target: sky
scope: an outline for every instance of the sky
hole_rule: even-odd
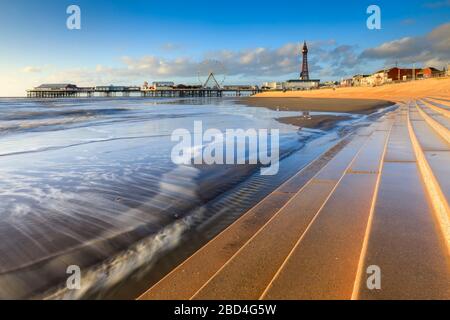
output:
[[[300,70],[299,45],[306,40],[310,48],[310,76],[325,81],[339,79],[360,73],[371,73],[390,66],[431,66],[442,68],[450,61],[450,0],[399,0],[293,1],[239,0],[218,1],[88,0],[0,0],[0,96],[23,96],[26,89],[45,83],[72,83],[82,86],[105,85],[139,85],[146,81],[171,81],[197,84],[205,78],[209,69],[219,74],[219,79],[229,84],[259,84],[263,82],[298,78]],[[381,30],[368,30],[366,23],[368,18],[367,9],[373,3],[381,8]],[[69,30],[65,24],[70,15],[66,11],[71,4],[81,8],[81,30]]]

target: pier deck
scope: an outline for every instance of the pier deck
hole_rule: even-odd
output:
[[[140,88],[128,88],[117,90],[110,90],[91,88],[80,88],[76,90],[45,90],[33,89],[27,91],[27,98],[78,98],[85,97],[89,98],[96,97],[220,97],[228,95],[231,96],[254,95],[262,91],[258,89],[210,89],[206,88],[194,89],[178,89],[156,90],[144,90]]]
[[[139,299],[244,299],[433,299],[450,299],[450,237],[448,201],[450,197],[450,145],[447,139],[449,119],[443,116],[450,103],[440,100],[430,105],[430,99],[400,103],[398,108],[367,128],[360,130],[326,162],[313,163],[269,196],[142,295]],[[371,266],[379,266],[381,273],[381,289],[369,290],[366,284],[368,275],[366,271]]]

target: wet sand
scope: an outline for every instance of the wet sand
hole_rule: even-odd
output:
[[[335,128],[336,123],[341,121],[350,120],[352,117],[344,116],[322,115],[315,115],[311,116],[302,116],[286,117],[278,118],[277,120],[282,123],[289,124],[300,127],[300,128],[317,129],[327,131]]]
[[[329,98],[317,98],[295,97],[260,97],[243,98],[243,103],[255,107],[265,107],[273,110],[286,111],[308,111],[329,112],[352,113],[367,114],[371,113],[377,109],[390,106],[394,104],[393,102],[385,100],[373,99]],[[276,94],[270,92],[266,94]]]
[[[342,99],[320,98],[310,98],[298,97],[292,98],[276,97],[272,98],[268,97],[250,97],[242,99],[242,102],[249,106],[258,107],[263,107],[280,111],[296,111],[342,113],[346,113],[369,114],[380,108],[388,107],[394,104],[394,102],[374,99]],[[351,118],[345,115],[325,114],[319,115],[302,115],[290,117],[283,117],[276,119],[282,123],[293,125],[302,128],[328,130],[333,128],[337,122],[348,120]]]

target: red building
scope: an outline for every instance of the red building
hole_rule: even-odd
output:
[[[438,69],[431,67],[427,67],[429,68],[422,69],[421,72],[420,76],[424,78],[438,77],[445,74],[444,73],[444,72]]]
[[[390,81],[398,81],[409,80],[413,79],[413,71],[415,74],[415,78],[419,78],[418,77],[422,70],[420,69],[406,69],[395,67],[388,70],[387,71],[387,79],[390,79]]]
[[[419,68],[415,69],[408,69],[395,67],[384,71],[382,70],[377,73],[381,73],[385,72],[385,78],[389,81],[396,81],[413,80],[413,71],[415,74],[415,79],[437,77],[442,75],[443,71],[437,69],[432,67],[425,68],[423,69]]]

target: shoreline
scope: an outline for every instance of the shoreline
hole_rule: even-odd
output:
[[[300,128],[317,129],[326,131],[331,129],[339,122],[352,119],[346,113],[368,115],[379,109],[389,107],[395,104],[395,102],[375,99],[356,99],[316,98],[294,97],[247,97],[239,100],[248,106],[255,107],[261,107],[279,111],[318,112],[330,112],[330,114],[311,115],[307,114],[297,116],[285,117],[279,117],[276,120],[282,123],[292,125]]]
[[[101,297],[109,299],[136,299],[148,290],[148,284],[156,284],[190,257],[227,229],[238,221],[261,202],[276,190],[280,188],[295,175],[307,168],[315,168],[316,163],[323,162],[323,166],[328,160],[331,150],[336,150],[346,145],[347,137],[336,140],[328,135],[317,137],[318,145],[314,142],[288,155],[281,160],[286,169],[291,174],[282,174],[274,184],[274,178],[260,178],[257,173],[250,174],[245,179],[234,184],[222,194],[216,196],[202,205],[190,211],[189,217],[195,212],[200,212],[205,208],[211,208],[221,203],[225,203],[237,197],[242,201],[244,193],[248,193],[260,184],[264,188],[256,192],[253,196],[256,200],[251,206],[240,208],[238,203],[228,208],[222,208],[218,214],[211,216],[203,222],[199,232],[198,226],[192,227],[180,236],[180,244],[168,250],[160,252],[158,257],[146,266],[142,266],[136,271],[127,276],[117,284],[104,291],[91,291],[82,299],[97,299]],[[148,240],[144,239],[134,245],[140,247]],[[203,190],[212,190],[211,186],[203,186]],[[138,273],[139,281],[134,280]],[[138,251],[131,248],[131,252]],[[54,295],[60,298],[64,296]],[[301,154],[301,161],[298,160]],[[209,182],[214,184],[214,180]]]
[[[179,300],[186,299],[186,288],[178,291],[171,288],[166,288],[165,283],[172,277],[178,277],[177,272],[186,268],[188,274],[191,269],[190,262],[197,266],[197,260],[192,258],[203,257],[208,257],[210,263],[206,266],[204,271],[207,272],[222,260],[224,255],[228,255],[233,251],[235,247],[241,244],[260,228],[276,214],[276,209],[284,205],[295,193],[285,194],[283,190],[287,188],[300,188],[308,183],[309,179],[327,165],[329,161],[349,143],[351,139],[347,137],[328,146],[302,167],[292,176],[286,180],[263,197],[253,206],[243,213],[209,240],[202,246],[194,250],[172,268],[162,275],[157,281],[153,281],[151,285],[146,287],[146,290],[140,293],[136,300],[166,300],[165,294],[174,295],[172,299]],[[202,274],[194,274],[192,278],[202,277]],[[219,242],[218,247],[214,242]],[[150,292],[156,289],[157,292]],[[179,278],[174,283],[178,283]],[[179,248],[176,252],[180,252]]]
[[[282,194],[286,188],[291,188],[299,183],[299,187],[307,184],[310,178],[316,174],[322,168],[351,141],[353,136],[358,129],[355,130],[327,145],[320,141],[317,146],[315,142],[306,148],[315,148],[314,145],[321,151],[309,160],[292,176],[284,181],[261,199],[253,206],[236,217],[228,224],[224,224],[219,222],[217,227],[222,226],[226,226],[223,228],[218,228],[214,236],[209,239],[205,239],[204,244],[191,250],[186,254],[186,247],[183,246],[167,253],[168,261],[174,261],[170,258],[175,254],[179,259],[171,265],[171,268],[167,268],[167,262],[162,266],[163,260],[158,262],[158,267],[154,269],[160,273],[153,274],[151,279],[147,279],[146,283],[148,286],[142,292],[137,300],[151,298],[145,294],[151,288],[157,287],[168,279],[184,266],[186,262],[189,262],[192,256],[203,255],[203,249],[219,238],[231,242],[230,246],[236,246],[236,239],[227,235],[229,231],[236,228],[249,234],[261,225],[274,214],[273,209],[284,206],[275,198],[276,205],[274,206],[272,202],[272,196]],[[348,115],[329,115],[325,114],[312,116],[312,120],[301,116],[275,118],[277,121],[299,127],[308,127],[320,130],[327,131],[336,126],[337,122],[353,119]],[[219,216],[209,223],[209,225],[215,224],[223,218]],[[211,255],[208,259],[214,260],[214,264],[217,263],[215,255]],[[239,238],[246,238],[247,234],[240,233]],[[253,219],[252,213],[255,212],[261,213]],[[291,156],[293,160],[299,156],[294,154]],[[374,106],[370,113],[374,113],[376,109]],[[217,251],[219,255],[223,253],[222,249]],[[371,120],[375,122],[379,115],[373,115],[377,118]],[[173,294],[183,295],[183,292],[177,293]],[[318,140],[322,139],[326,139],[326,135]],[[246,231],[242,229],[245,225]],[[205,256],[209,256],[208,252]],[[201,276],[197,274],[195,277]],[[191,241],[184,241],[188,243]]]
[[[195,227],[189,237],[183,238],[183,242],[190,244],[175,252],[175,257],[167,253],[167,258],[160,261],[158,256],[151,256],[153,249],[152,244],[146,243],[146,238],[142,239],[140,237],[146,229],[133,229],[126,235],[114,239],[114,248],[108,247],[108,242],[101,243],[97,246],[102,248],[102,253],[109,258],[103,259],[90,263],[98,257],[93,255],[87,257],[91,260],[85,262],[78,260],[76,264],[83,268],[86,277],[84,282],[87,289],[86,293],[80,292],[88,298],[96,299],[105,297],[113,299],[132,299],[146,290],[148,284],[152,280],[141,282],[144,288],[140,288],[125,277],[127,284],[121,283],[112,286],[109,291],[110,283],[99,282],[99,286],[91,285],[91,279],[95,279],[98,274],[108,273],[112,275],[116,272],[126,272],[135,266],[136,261],[142,261],[147,258],[151,261],[145,266],[151,268],[154,261],[158,261],[159,272],[164,272],[177,266],[183,259],[179,260],[181,251],[186,254],[186,258],[208,242],[210,235],[214,235],[224,229],[233,221],[249,210],[258,203],[258,197],[268,195],[277,187],[308,164],[311,158],[315,158],[317,153],[329,143],[328,139],[334,141],[334,136],[328,138],[319,133],[314,133],[322,143],[311,145],[308,140],[308,148],[290,151],[283,160],[284,171],[278,177],[262,178],[257,175],[251,175],[243,181],[233,182],[231,187],[227,186],[222,188],[224,195],[210,195],[217,188],[217,182],[224,183],[224,179],[217,176],[208,179],[208,184],[196,179],[200,186],[198,190],[206,190],[209,194],[201,194],[202,206],[188,210],[190,216],[196,217],[195,221],[202,221],[204,209],[212,217],[205,217],[199,232]],[[139,201],[140,191],[135,189],[126,193],[134,196],[123,196],[116,194],[122,190],[112,185],[114,193],[112,199],[114,203],[113,207],[120,206],[128,201]],[[34,298],[53,297],[65,296],[66,291],[59,291],[59,281],[55,280],[55,289],[52,285],[48,291],[41,292],[40,287],[30,295]],[[74,251],[58,261],[74,261],[74,257],[81,256],[81,251]],[[147,178],[148,174],[143,176],[137,175],[140,188],[145,187],[148,191]],[[172,229],[168,228],[167,231],[162,232],[164,239],[171,239],[167,234],[176,235],[180,229],[176,228]],[[182,221],[182,216],[177,209],[166,218],[170,221],[174,219]],[[132,245],[130,250],[118,246],[126,245],[127,239],[139,239]],[[145,269],[142,273],[132,271],[130,278],[146,274]],[[291,140],[297,145],[298,141],[296,130],[292,130],[292,135],[296,137]],[[243,167],[235,174],[239,177],[245,176],[242,172]],[[116,110],[117,106],[107,103],[109,108]],[[118,254],[111,253],[113,249],[120,249]],[[258,109],[263,117],[266,112],[262,109]],[[270,126],[278,127],[277,123],[273,121]],[[223,176],[230,180],[230,172]],[[156,228],[156,224],[147,226],[149,228]],[[52,113],[56,112],[55,106],[52,106]],[[123,110],[117,115],[122,118]],[[191,104],[187,102],[186,108],[190,108]],[[166,113],[167,107],[160,107]],[[46,266],[52,267],[52,260]],[[187,185],[192,191],[197,189]],[[46,114],[46,107],[41,114]],[[159,274],[152,271],[152,276]],[[157,216],[165,219],[163,214]],[[275,114],[272,119],[281,115]],[[97,100],[91,103],[97,105]],[[142,119],[142,115],[138,113],[139,118]],[[69,293],[69,297],[78,298],[73,296]],[[32,279],[27,282],[32,284]],[[84,110],[89,107],[83,106]],[[60,105],[62,109],[66,106]],[[140,251],[143,247],[147,249]],[[175,175],[170,174],[169,178]],[[169,243],[176,243],[177,240]],[[246,113],[246,109],[241,112]],[[191,211],[195,215],[190,215]],[[41,270],[46,270],[42,266]],[[221,214],[216,216],[217,212]],[[207,100],[205,103],[210,104]],[[139,254],[144,251],[143,255]],[[149,256],[145,256],[147,252]]]
[[[430,135],[426,129],[435,130],[441,124],[448,124],[448,118],[439,117],[439,122],[430,122],[423,110],[443,112],[450,106],[424,102],[401,104],[394,110],[388,107],[380,118],[350,136],[348,145],[330,154],[328,161],[307,177],[301,175],[307,171],[302,170],[169,273],[140,296],[139,300],[312,300],[361,300],[374,299],[383,300],[407,298],[420,299],[424,296],[440,299],[448,297],[448,269],[447,216],[439,214],[440,203],[446,204],[446,196],[429,196],[449,191],[444,182],[449,173],[441,168],[448,156],[439,162],[433,162],[437,150],[428,150],[430,143],[440,143],[447,135]],[[373,261],[383,261],[383,266],[395,266],[386,269],[386,289],[374,293],[366,288],[364,273]],[[412,260],[417,261],[416,272],[399,276],[397,270],[407,268]],[[435,186],[421,167],[429,166],[440,178]],[[419,283],[409,284],[417,278],[417,274],[422,274]],[[410,232],[397,234],[398,228]],[[433,157],[419,156],[426,152]],[[422,246],[434,250],[420,250]],[[399,293],[398,287],[406,289]],[[404,215],[409,216],[405,224]],[[431,264],[433,273],[428,272]]]
[[[241,100],[246,104],[253,107],[265,107],[273,110],[282,111],[308,111],[346,113],[369,114],[377,109],[391,106],[395,104],[395,102],[377,99],[364,99],[342,98],[321,98],[315,97],[311,98],[307,97],[260,97],[257,96],[244,98]]]
[[[302,116],[284,117],[276,118],[277,121],[281,123],[296,126],[300,128],[303,128],[319,130],[328,131],[334,128],[338,122],[345,121],[353,119],[349,116],[321,115],[313,115],[311,116]]]

